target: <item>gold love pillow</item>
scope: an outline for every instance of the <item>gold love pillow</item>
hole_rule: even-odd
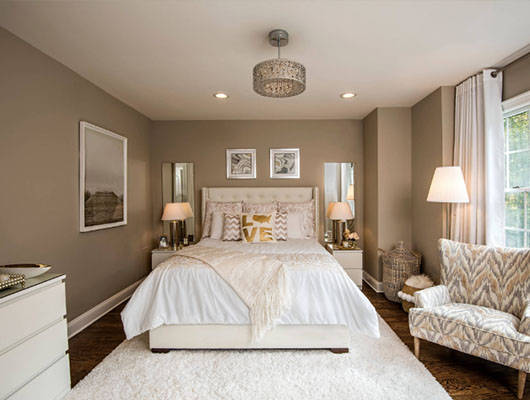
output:
[[[241,221],[242,239],[244,243],[272,243],[277,242],[273,234],[274,218],[274,214],[255,214],[251,213],[245,214],[241,214]]]

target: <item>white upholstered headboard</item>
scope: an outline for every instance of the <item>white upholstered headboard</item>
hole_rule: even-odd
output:
[[[201,220],[204,225],[204,221],[207,201],[226,202],[243,201],[250,203],[261,203],[274,201],[293,202],[304,202],[314,199],[315,215],[315,224],[317,235],[319,231],[319,204],[318,187],[202,187],[201,213]]]

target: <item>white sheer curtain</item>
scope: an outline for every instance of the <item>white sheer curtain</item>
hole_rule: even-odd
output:
[[[491,70],[484,70],[483,73],[471,77],[456,88],[455,116],[454,164],[461,167],[467,186],[470,202],[466,204],[453,204],[451,218],[451,239],[474,244],[485,244],[495,246],[504,246],[504,141],[502,104],[502,72],[492,78]]]

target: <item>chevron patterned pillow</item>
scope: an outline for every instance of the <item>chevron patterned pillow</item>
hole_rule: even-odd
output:
[[[274,237],[278,240],[287,240],[288,236],[287,223],[287,219],[288,213],[284,212],[280,212],[275,214],[274,227]]]
[[[240,219],[239,215],[224,214],[224,219],[222,239],[224,241],[237,241],[241,240],[241,226]]]

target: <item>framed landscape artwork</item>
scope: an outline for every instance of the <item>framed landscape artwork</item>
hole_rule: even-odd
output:
[[[226,165],[227,179],[256,179],[256,149],[226,149]]]
[[[80,127],[80,231],[85,232],[125,225],[127,221],[127,138],[89,123],[81,121]]]
[[[296,179],[300,178],[300,153],[299,149],[270,149],[270,179]]]

